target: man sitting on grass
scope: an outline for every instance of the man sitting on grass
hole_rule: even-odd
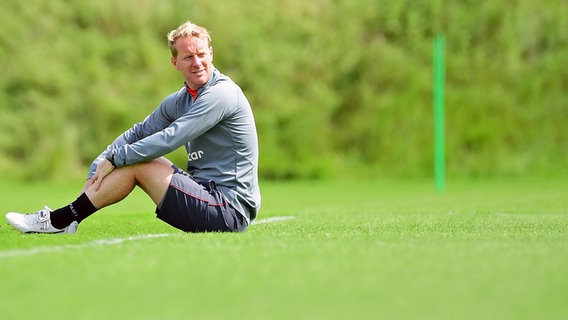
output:
[[[139,186],[155,202],[157,217],[172,226],[187,232],[244,231],[257,215],[261,201],[258,183],[258,143],[255,123],[250,105],[239,86],[213,66],[213,50],[209,33],[205,28],[186,22],[168,34],[169,46],[172,54],[171,61],[175,69],[181,72],[185,81],[184,87],[165,98],[159,106],[143,121],[134,125],[118,137],[92,163],[87,180],[79,197],[69,205],[53,211],[47,207],[33,214],[7,213],[6,218],[12,226],[24,233],[75,233],[79,223],[98,210],[120,201],[128,196],[135,186]],[[188,153],[187,172],[182,170],[163,157],[184,144]]]

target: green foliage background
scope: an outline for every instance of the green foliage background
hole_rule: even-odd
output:
[[[261,147],[261,175],[265,178],[293,178],[411,176],[430,176],[433,170],[432,41],[440,31],[446,35],[446,129],[447,171],[450,176],[524,175],[566,173],[568,150],[568,7],[565,0],[454,1],[352,0],[211,1],[141,0],[105,1],[3,0],[0,13],[0,171],[3,177],[38,179],[82,177],[91,160],[116,136],[153,110],[165,96],[182,86],[182,78],[170,65],[165,34],[187,19],[207,27],[212,32],[216,66],[242,86],[255,110]],[[171,159],[184,165],[184,153],[176,152]]]

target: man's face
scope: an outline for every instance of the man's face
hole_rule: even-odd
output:
[[[182,73],[186,82],[190,89],[196,90],[206,84],[212,73],[213,65],[212,67],[213,53],[212,49],[209,45],[207,40],[189,36],[191,37],[183,37],[179,38],[174,42],[177,49],[177,56],[173,57],[171,61],[175,68]]]

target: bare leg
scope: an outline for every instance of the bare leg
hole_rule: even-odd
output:
[[[128,196],[135,186],[140,186],[143,191],[149,195],[156,205],[160,203],[167,190],[172,177],[173,171],[171,167],[171,162],[165,158],[159,158],[148,162],[117,168],[104,178],[98,191],[92,186],[86,189],[86,194],[97,210],[120,201]]]

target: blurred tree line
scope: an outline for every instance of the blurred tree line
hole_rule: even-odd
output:
[[[212,33],[216,67],[234,79],[247,94],[255,112],[261,148],[261,174],[264,179],[400,176],[404,177],[430,176],[433,170],[432,41],[438,33],[446,34],[446,142],[448,175],[459,176],[554,174],[566,171],[568,147],[568,6],[565,0],[427,1],[399,0],[257,0],[223,1],[135,0],[110,1],[98,0],[31,0],[27,1],[5,0],[0,7],[0,173],[3,177],[32,179],[81,178],[90,162],[119,134],[153,110],[166,95],[182,87],[183,79],[171,66],[165,33],[187,20],[206,26]],[[169,156],[175,163],[185,166],[185,154],[181,150]]]

